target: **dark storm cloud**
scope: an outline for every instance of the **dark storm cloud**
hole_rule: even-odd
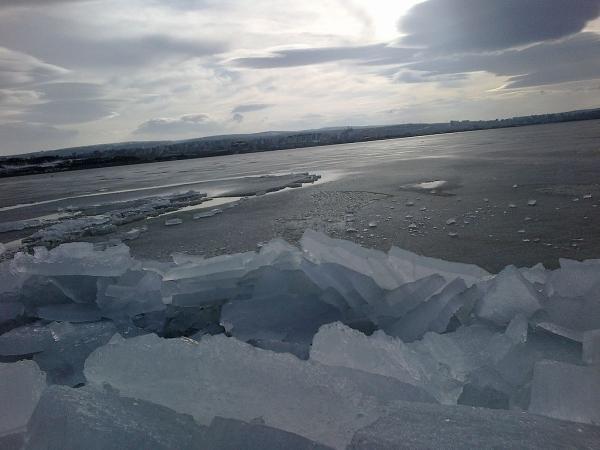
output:
[[[519,88],[574,81],[579,81],[600,78],[600,35],[593,33],[581,33],[563,41],[542,43],[520,50],[511,50],[499,53],[473,54],[467,54],[429,60],[413,63],[403,68],[423,72],[422,79],[426,80],[431,77],[472,72],[485,71],[496,75],[509,77],[507,88]]]
[[[249,104],[239,105],[234,108],[233,108],[232,112],[233,114],[238,113],[244,113],[262,110],[266,109],[272,106],[273,105],[267,104],[260,104],[256,103],[258,104]]]
[[[600,15],[600,0],[428,0],[413,7],[401,20],[399,24],[400,30],[407,34],[400,42],[405,45],[413,45],[429,49],[456,52],[504,49],[554,39],[562,38],[581,31],[587,23]]]
[[[2,136],[0,144],[0,153],[5,154],[13,154],[34,151],[43,148],[47,149],[62,146],[79,133],[77,131],[60,129],[55,127],[40,124],[20,122],[8,123],[0,124],[0,136]]]
[[[100,37],[100,33],[105,34],[106,30],[93,29],[85,30],[78,28],[77,25],[62,19],[32,12],[26,14],[17,14],[9,20],[4,20],[0,25],[0,41],[3,46],[35,57],[47,63],[69,68],[91,67],[95,68],[144,66],[172,59],[198,57],[217,54],[225,50],[227,46],[222,42],[209,39],[186,39],[163,34],[150,34],[135,36],[120,36]]]
[[[260,69],[301,66],[347,60],[371,61],[392,59],[393,61],[408,60],[415,52],[411,49],[406,49],[388,46],[387,44],[374,44],[376,45],[340,47],[330,47],[299,49],[290,49],[273,52],[271,56],[239,58],[234,60],[235,63],[241,66]]]
[[[211,127],[214,123],[209,115],[200,113],[196,114],[185,115],[177,118],[162,118],[152,119],[142,123],[138,127],[134,132],[136,134],[152,134],[171,135],[181,133],[201,132]]]

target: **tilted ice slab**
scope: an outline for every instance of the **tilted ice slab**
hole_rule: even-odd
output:
[[[480,449],[535,449],[542,450],[564,448],[591,449],[596,448],[600,439],[600,427],[573,423],[514,411],[503,411],[461,406],[449,406],[415,403],[406,403],[393,414],[379,419],[356,433],[347,450],[414,450],[475,448]]]
[[[115,392],[87,387],[74,389],[63,386],[51,386],[43,394],[29,424],[26,437],[28,450],[65,449],[155,449],[160,450],[183,449],[194,449],[201,440],[203,429],[189,416],[178,414],[167,408],[140,400],[121,397]]]
[[[600,425],[600,366],[581,367],[554,361],[541,361],[536,364],[532,384],[531,403],[528,411],[564,420]]]
[[[33,255],[21,252],[16,254],[11,263],[11,269],[20,273],[50,276],[79,275],[86,275],[102,277],[120,276],[136,264],[129,252],[129,248],[123,244],[101,248],[91,243],[79,242],[64,244],[51,250],[41,247],[36,247]]]
[[[438,259],[421,256],[411,252],[394,247],[386,254],[380,251],[363,248],[349,241],[329,238],[323,234],[310,230],[306,230],[301,241],[302,249],[311,261],[319,263],[327,262],[339,264],[362,274],[372,277],[380,287],[387,289],[394,289],[402,284],[420,279],[435,274],[441,275],[449,282],[458,277],[462,278],[468,286],[491,274],[486,271],[474,265],[445,261]]]
[[[415,350],[410,346],[397,339],[378,331],[369,337],[338,322],[322,326],[314,338],[310,352],[310,359],[327,365],[351,368],[398,379],[403,382],[423,387],[436,398],[440,403],[455,404],[461,392],[461,383],[451,377],[429,353]]]
[[[26,450],[67,449],[109,450],[132,449],[175,450],[197,449],[228,450],[244,449],[253,450],[276,449],[299,450],[327,450],[328,448],[297,435],[256,423],[248,423],[232,419],[215,418],[208,427],[200,425],[189,415],[181,414],[163,406],[141,400],[121,396],[113,390],[86,386],[78,389],[61,386],[52,386],[45,390],[27,427]]]
[[[86,361],[85,375],[89,382],[98,385],[108,383],[124,395],[153,402],[193,416],[202,424],[209,424],[215,415],[247,421],[261,416],[267,425],[298,434],[315,441],[342,449],[350,440],[354,431],[372,422],[400,400],[419,401],[432,401],[431,397],[422,390],[394,379],[344,368],[336,368],[309,361],[302,361],[293,356],[259,349],[223,335],[203,338],[199,343],[188,339],[162,339],[154,335],[146,335],[126,340],[115,338],[107,345],[96,350]]]
[[[0,436],[16,433],[21,431],[26,425],[42,393],[46,386],[46,379],[45,375],[33,361],[20,361],[15,363],[7,364],[0,363]]]
[[[519,313],[529,317],[542,308],[541,301],[541,296],[535,289],[531,283],[527,281],[517,268],[513,266],[508,266],[491,280],[486,292],[477,305],[476,312],[479,317],[490,321],[500,325],[507,325],[515,315]]]

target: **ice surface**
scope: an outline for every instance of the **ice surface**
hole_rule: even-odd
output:
[[[174,253],[172,262],[133,260],[126,245],[72,243],[49,250],[41,248],[0,263],[0,361],[15,361],[32,358],[46,374],[48,383],[99,389],[107,382],[125,396],[150,401],[192,415],[205,426],[203,437],[210,436],[210,424],[217,424],[212,448],[230,448],[252,434],[256,448],[272,448],[271,441],[286,447],[309,445],[303,438],[342,449],[356,430],[394,411],[401,401],[435,402],[527,411],[537,408],[545,414],[562,414],[571,420],[597,421],[598,337],[600,326],[600,260],[577,261],[561,260],[561,269],[550,271],[541,265],[517,269],[511,265],[495,276],[476,266],[427,258],[392,247],[387,254],[307,230],[299,249],[279,239],[261,245],[259,251],[210,258]],[[135,216],[124,214],[118,220],[128,221]],[[19,442],[21,433],[5,445]]]
[[[587,364],[600,366],[600,329],[594,330],[587,331],[583,333],[582,360]]]
[[[441,403],[455,404],[460,391],[460,383],[440,371],[437,361],[425,352],[416,351],[398,339],[386,335],[379,330],[369,337],[340,323],[333,323],[328,325],[324,325],[315,336],[310,352],[310,359],[328,365],[334,366],[347,367],[398,379],[403,382],[424,388]]]
[[[193,191],[170,194],[162,196],[149,197],[113,203],[96,205],[85,209],[82,216],[76,218],[63,221],[41,229],[25,240],[27,243],[37,245],[54,245],[78,239],[85,236],[101,235],[117,231],[117,226],[126,224],[180,209],[187,206],[199,204],[205,200],[206,194]]]
[[[572,423],[519,412],[494,410],[461,406],[450,407],[441,405],[407,403],[390,415],[379,419],[356,433],[347,450],[415,450],[475,448],[480,449],[537,449],[541,450],[565,448],[592,449],[597,447],[600,440],[600,427]]]
[[[193,216],[193,220],[199,220],[197,219],[212,217],[223,212],[223,210],[218,208],[216,208],[211,210],[194,214]]]
[[[406,342],[410,342],[422,338],[425,333],[429,331],[434,331],[438,333],[442,333],[446,331],[451,318],[463,305],[463,301],[460,294],[466,291],[466,283],[461,279],[456,279],[450,283],[439,293],[434,295],[426,301],[417,306],[397,321],[383,328],[389,334],[399,337]]]
[[[528,322],[527,317],[522,314],[516,314],[507,327],[505,331],[505,335],[509,338],[516,343],[524,343],[527,341],[528,329]]]
[[[270,267],[259,270],[256,274],[246,277],[243,283],[252,283],[252,296],[247,299],[240,299],[229,302],[222,308],[221,323],[228,333],[244,341],[268,342],[277,341],[305,345],[307,355],[310,342],[320,325],[341,319],[341,311],[320,299],[320,290],[315,286],[311,287],[310,281],[302,271],[280,271]]]
[[[21,431],[26,425],[42,393],[46,386],[45,375],[33,361],[21,361],[14,363],[6,364],[0,363],[0,436],[8,435]]]
[[[88,275],[102,277],[120,276],[135,264],[129,253],[129,248],[123,244],[98,249],[94,244],[80,242],[78,243],[70,243],[61,245],[49,251],[42,247],[36,247],[34,254],[17,253],[12,261],[11,269],[21,273],[51,276],[80,275]]]
[[[183,223],[183,220],[179,218],[173,218],[165,220],[164,225],[167,226],[172,226],[179,225]]]
[[[217,450],[265,450],[269,449],[280,450],[331,450],[331,447],[325,446],[309,440],[298,435],[264,425],[260,419],[247,422],[231,419],[216,417],[205,431],[202,443],[206,449]]]
[[[39,324],[31,324],[16,328],[0,335],[0,356],[22,356],[37,353],[46,349],[53,340],[52,331],[45,325]]]
[[[600,366],[583,367],[555,361],[540,361],[535,366],[532,384],[530,412],[559,419],[600,425]]]
[[[36,315],[41,319],[53,321],[60,321],[76,323],[81,322],[92,322],[100,320],[103,316],[97,306],[88,304],[59,304],[57,305],[51,305],[40,307],[37,310]]]
[[[475,265],[446,261],[438,259],[421,256],[411,252],[394,247],[389,252],[389,260],[393,269],[401,274],[404,282],[411,282],[435,274],[442,276],[449,282],[459,277],[469,286],[490,275],[487,271]]]
[[[500,325],[506,325],[512,320],[515,315],[520,313],[528,317],[541,308],[540,295],[533,287],[523,276],[515,266],[508,266],[492,280],[485,294],[476,307],[476,313],[480,317]]]
[[[98,281],[98,294],[96,302],[104,317],[108,317],[114,320],[125,319],[139,314],[163,310],[165,306],[162,300],[161,288],[162,282],[160,275],[147,271],[131,271],[126,273],[116,282],[111,279],[102,279]]]
[[[261,416],[267,425],[298,434],[315,441],[341,449],[349,442],[354,431],[371,422],[399,400],[426,401],[431,399],[424,391],[391,378],[374,375],[348,369],[325,366],[311,361],[302,361],[293,356],[258,349],[232,338],[221,336],[205,337],[199,342],[183,339],[162,339],[153,334],[125,340],[116,340],[96,350],[86,361],[85,377],[97,386],[108,382],[123,395],[138,398],[167,406],[179,412],[193,415],[200,423],[207,424],[216,416],[248,421]]]
[[[379,251],[363,248],[347,241],[330,238],[322,234],[309,229],[305,231],[301,241],[302,248],[307,258],[314,263],[334,263],[370,277],[383,289],[393,289],[397,287],[405,280],[391,267],[386,254]]]
[[[140,400],[121,397],[110,389],[105,390],[86,387],[74,389],[63,386],[50,386],[43,394],[28,425],[26,450],[75,449],[104,450],[115,449],[161,449],[166,450],[203,448],[199,446],[203,439],[204,427],[198,426],[190,416],[177,413],[165,407]]]
[[[50,338],[40,330],[40,337],[32,342],[21,332],[21,342],[14,340],[30,353],[35,346],[44,348],[33,356],[34,360],[47,375],[49,383],[75,386],[85,382],[82,371],[85,360],[94,349],[107,343],[117,330],[112,322],[105,321],[90,323],[74,324],[53,322],[45,328],[50,334]]]

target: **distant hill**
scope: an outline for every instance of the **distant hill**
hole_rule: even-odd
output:
[[[86,146],[25,154],[0,158],[0,177],[13,176],[100,167],[215,156],[269,151],[398,138],[427,135],[562,122],[600,119],[600,108],[595,109],[482,121],[453,121],[441,123],[423,123],[377,126],[340,127],[298,131],[274,131],[250,134],[223,135],[176,141],[157,141],[131,142]]]

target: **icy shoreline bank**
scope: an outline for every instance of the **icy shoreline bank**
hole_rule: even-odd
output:
[[[134,436],[128,420],[140,424],[165,416],[147,441],[158,448],[230,448],[237,431],[257,439],[255,448],[319,448],[401,448],[399,442],[412,448],[471,444],[470,434],[476,435],[482,447],[523,445],[524,435],[540,435],[539,446],[592,448],[600,436],[600,354],[600,261],[561,261],[561,269],[508,267],[495,276],[476,266],[427,258],[394,247],[386,254],[308,230],[299,249],[276,239],[255,252],[209,258],[175,253],[172,263],[134,260],[125,244],[66,243],[49,251],[39,247],[33,255],[21,253],[0,265],[0,376],[2,392],[33,392],[25,401],[20,396],[0,406],[0,436],[18,433],[28,448],[73,448],[93,438],[118,448]],[[90,414],[56,425],[53,410],[69,416],[82,408]],[[203,447],[181,437],[193,428]],[[399,422],[423,429],[421,438]],[[114,411],[114,419],[102,418],[105,410]],[[114,441],[101,441],[106,434],[114,434]],[[446,438],[439,430],[442,415]],[[468,427],[464,437],[456,430]]]

